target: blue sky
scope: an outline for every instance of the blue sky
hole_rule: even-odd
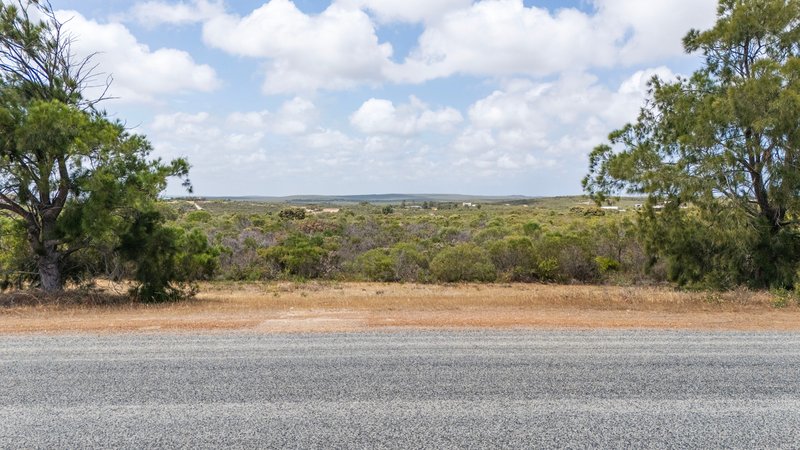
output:
[[[646,81],[655,74],[666,79],[695,70],[701,58],[682,54],[680,40],[690,28],[708,28],[714,21],[716,0],[269,0],[185,0],[179,1],[53,0],[53,5],[76,39],[74,50],[81,55],[97,52],[100,71],[113,75],[112,99],[103,104],[108,113],[151,140],[158,158],[186,157],[190,160],[196,194],[213,196],[315,194],[413,193],[518,194],[535,196],[579,193],[588,153],[614,129],[634,119],[646,95]],[[182,194],[177,184],[167,189],[170,195]]]

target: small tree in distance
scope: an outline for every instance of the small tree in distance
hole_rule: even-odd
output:
[[[167,162],[148,159],[152,148],[144,137],[128,133],[122,124],[111,121],[95,106],[106,97],[104,89],[96,98],[85,98],[86,92],[96,84],[97,76],[90,57],[78,59],[71,50],[72,37],[64,31],[48,1],[19,0],[16,4],[0,3],[0,209],[13,216],[22,223],[35,259],[40,287],[49,293],[63,289],[73,255],[100,247],[121,249],[127,241],[123,236],[140,231],[133,229],[145,220],[151,228],[161,226],[163,219],[154,214],[157,197],[165,188],[168,177],[181,177],[188,188],[188,163],[183,158]],[[169,287],[170,280],[139,278],[147,293],[162,292]],[[136,248],[158,251],[150,246],[139,245],[121,253],[133,262],[142,259]],[[99,86],[108,86],[109,78]],[[154,233],[163,239],[164,233]]]

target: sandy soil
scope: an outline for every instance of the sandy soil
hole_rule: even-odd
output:
[[[47,304],[20,306],[6,305],[0,309],[0,333],[27,333],[199,331],[230,330],[261,332],[323,332],[402,328],[602,328],[625,329],[629,328],[800,331],[800,309],[796,304],[777,309],[771,295],[765,292],[737,291],[729,293],[689,293],[663,288],[534,285],[530,284],[484,285],[432,285],[357,283],[295,283],[234,284],[206,284],[195,299],[171,304],[143,305],[124,303],[107,305]]]

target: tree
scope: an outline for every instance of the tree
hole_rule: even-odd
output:
[[[641,222],[652,230],[665,223],[681,223],[687,220],[705,224],[713,234],[721,227],[741,229],[741,241],[751,241],[742,260],[759,261],[752,269],[761,274],[758,284],[787,284],[800,255],[797,235],[800,200],[800,33],[800,0],[720,0],[716,24],[707,31],[690,30],[683,42],[687,53],[701,52],[704,57],[704,65],[689,77],[670,81],[654,78],[650,85],[650,99],[642,109],[637,121],[611,133],[609,144],[599,146],[590,154],[590,170],[583,182],[585,188],[598,202],[624,191],[648,195],[648,206]],[[669,249],[670,244],[651,247],[654,251]],[[664,210],[656,214],[653,209],[657,204]],[[664,242],[664,235],[649,240]],[[690,204],[695,207],[688,210],[679,207]],[[785,267],[767,267],[778,263]],[[742,273],[740,279],[753,275]]]
[[[106,97],[103,90],[95,99],[83,96],[94,85],[97,77],[89,57],[78,60],[71,49],[72,37],[64,31],[49,2],[19,0],[17,4],[0,3],[0,209],[14,217],[23,225],[35,260],[41,288],[50,292],[62,289],[70,258],[76,254],[102,245],[116,249],[141,217],[152,217],[158,195],[165,188],[168,177],[183,177],[188,188],[188,163],[181,158],[168,162],[148,159],[152,148],[143,136],[128,133],[122,124],[110,121],[95,105]]]

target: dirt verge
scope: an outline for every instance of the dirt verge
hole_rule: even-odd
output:
[[[231,330],[261,332],[323,332],[405,328],[626,328],[800,331],[800,308],[795,304],[777,309],[774,297],[765,292],[739,291],[727,293],[690,293],[661,288],[585,286],[559,286],[524,284],[487,285],[438,285],[351,283],[252,283],[248,284],[218,283],[203,286],[202,293],[194,300],[158,305],[143,305],[120,301],[99,301],[98,297],[58,302],[0,303],[0,333],[30,333],[200,331]]]

